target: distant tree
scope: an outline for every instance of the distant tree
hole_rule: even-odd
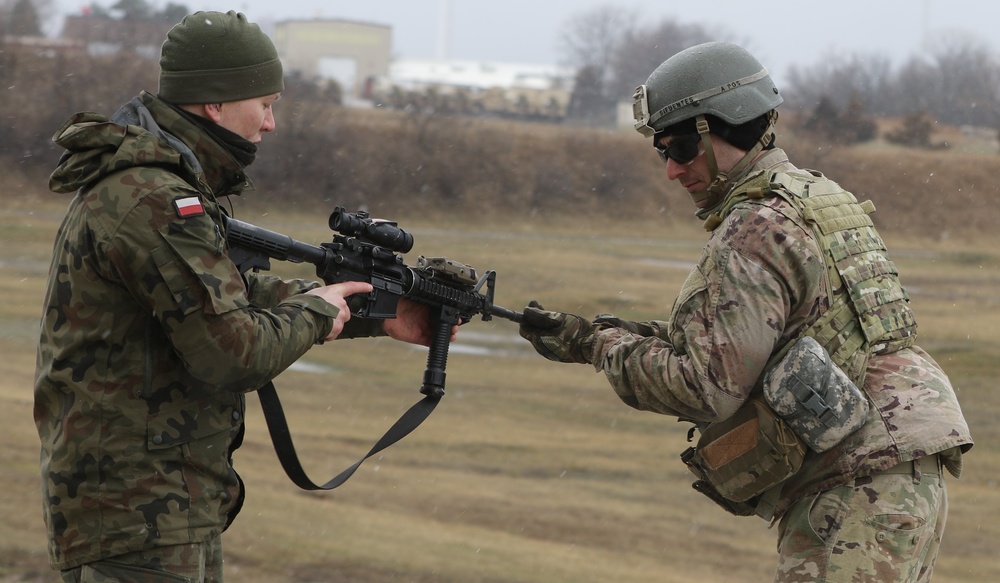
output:
[[[97,2],[91,2],[84,10],[84,12],[87,16],[97,18],[112,18],[111,11],[106,7],[96,3]]]
[[[859,96],[853,95],[848,103],[846,109],[840,110],[829,97],[822,97],[814,110],[801,124],[802,129],[838,144],[851,144],[869,141],[875,138],[877,133],[877,127],[875,122],[865,111],[865,107]]]
[[[821,96],[816,106],[809,115],[803,121],[800,126],[808,132],[826,137],[830,135],[831,129],[839,123],[840,112],[830,97],[826,96]]]
[[[121,20],[126,21],[137,21],[150,20],[154,13],[153,7],[145,0],[118,0],[115,4],[111,6],[112,11],[121,13]]]
[[[1000,59],[983,43],[974,38],[955,36],[941,41],[933,55],[937,75],[934,87],[935,91],[931,97],[931,110],[936,118],[945,123],[987,126],[995,125],[1000,107]]]
[[[582,123],[586,125],[606,125],[614,120],[615,103],[619,97],[613,89],[613,63],[622,38],[632,30],[638,17],[634,12],[621,9],[612,5],[603,5],[584,13],[573,16],[563,28],[559,41],[564,64],[576,70],[576,82],[567,115],[567,120],[572,123]]]
[[[934,66],[923,58],[913,57],[906,62],[895,77],[893,82],[888,92],[887,107],[878,111],[883,115],[890,116],[896,116],[915,111],[928,111],[931,106],[930,95],[936,92],[936,78],[937,72]]]
[[[567,110],[566,117],[570,122],[591,126],[605,126],[613,123],[614,103],[606,94],[602,71],[595,65],[581,67],[576,73],[574,89]]]
[[[894,131],[890,132],[886,135],[887,141],[906,146],[923,148],[948,147],[944,145],[933,145],[930,138],[935,120],[927,111],[915,111],[906,115],[902,120],[903,125]]]
[[[174,23],[179,22],[190,13],[190,9],[185,5],[172,2],[168,2],[162,11],[157,14],[158,18],[165,21]]]
[[[851,99],[857,99],[871,115],[899,117],[915,111],[927,111],[937,120],[954,125],[965,124],[994,127],[1000,124],[1000,58],[983,43],[966,34],[942,38],[930,52],[911,57],[895,72],[887,57],[874,55],[827,56],[818,64],[807,68],[792,67],[790,71],[787,106],[803,110],[812,109],[825,97],[840,109],[847,107]]]
[[[871,141],[877,137],[877,125],[875,121],[866,111],[865,104],[858,94],[853,94],[847,106],[841,117],[839,136],[847,143],[857,143]]]
[[[85,15],[92,17],[126,21],[131,22],[149,20],[176,23],[192,12],[186,5],[168,1],[162,10],[156,10],[155,5],[146,0],[118,0],[113,4],[106,6],[93,2],[84,9]],[[48,2],[52,0],[42,0]]]
[[[664,20],[644,27],[634,27],[623,32],[611,59],[611,88],[616,96],[616,100],[629,99],[637,86],[645,82],[649,76],[661,63],[680,51],[695,45],[713,40],[725,40],[726,34],[714,34],[702,26],[681,24],[672,20]]]
[[[808,67],[792,66],[789,71],[788,86],[782,91],[786,98],[786,107],[805,109],[816,107],[821,102],[825,100],[839,109],[846,108],[851,99],[859,99],[869,111],[881,113],[880,107],[887,98],[886,92],[891,82],[892,64],[887,57],[875,54],[859,55],[848,55],[828,54],[823,57],[819,64]]]
[[[616,52],[623,38],[631,33],[636,25],[637,17],[636,13],[608,4],[571,17],[562,28],[559,38],[559,49],[565,65],[580,70],[590,67],[599,72],[605,80],[610,80],[612,67]]]
[[[37,7],[34,0],[16,0],[5,12],[3,32],[8,35],[21,36],[41,36],[42,34]]]
[[[616,104],[631,98],[636,86],[642,84],[653,70],[669,57],[690,46],[710,40],[725,39],[728,35],[719,33],[715,34],[698,25],[682,25],[670,19],[648,25],[638,25],[639,18],[636,12],[609,5],[605,5],[572,17],[563,28],[560,38],[560,48],[564,64],[577,70],[577,81],[571,109],[566,118],[572,123],[582,111],[585,123],[592,124],[597,120],[603,120],[602,125],[614,124]],[[598,116],[597,110],[602,108],[604,112]]]

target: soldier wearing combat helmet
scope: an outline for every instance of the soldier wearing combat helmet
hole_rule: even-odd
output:
[[[701,258],[683,286],[667,319],[638,323],[603,314],[591,320],[529,304],[520,333],[544,356],[553,361],[587,363],[604,372],[619,397],[629,406],[691,421],[699,430],[697,443],[681,455],[695,476],[694,488],[737,516],[757,515],[778,526],[779,561],[774,581],[929,581],[947,516],[946,472],[958,477],[972,439],[950,381],[938,364],[916,344],[916,320],[895,266],[869,216],[874,210],[819,172],[796,168],[775,142],[776,107],[783,101],[766,69],[749,52],[731,43],[711,42],[686,49],[662,63],[634,93],[635,129],[653,142],[670,180],[676,180],[690,193],[709,236]]]
[[[34,415],[41,442],[42,493],[51,564],[67,582],[222,581],[221,534],[242,507],[243,485],[232,465],[232,454],[242,441],[246,393],[262,387],[317,343],[334,339],[387,334],[397,339],[427,344],[430,337],[426,309],[402,299],[395,321],[352,321],[344,297],[372,290],[369,283],[355,282],[331,285],[252,274],[243,277],[227,254],[221,197],[238,195],[251,186],[244,169],[253,162],[261,136],[276,129],[272,110],[283,89],[282,68],[272,41],[241,13],[196,12],[172,28],[161,49],[159,93],[141,92],[110,118],[94,113],[78,113],[55,134],[54,141],[66,150],[49,182],[53,191],[73,195],[55,243],[38,346]]]

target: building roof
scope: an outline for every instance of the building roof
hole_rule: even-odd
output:
[[[572,73],[568,69],[547,65],[523,64],[464,60],[410,59],[397,59],[390,64],[389,77],[394,84],[415,86],[432,84],[449,85],[474,89],[486,89],[495,87],[545,89],[567,84],[572,81]]]

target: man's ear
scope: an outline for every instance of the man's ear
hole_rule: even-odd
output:
[[[222,103],[210,103],[208,104],[203,104],[204,116],[209,119],[218,124],[222,117],[221,108],[222,110]]]

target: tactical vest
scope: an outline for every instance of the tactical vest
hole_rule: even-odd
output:
[[[869,200],[859,204],[854,195],[816,171],[794,170],[771,174],[763,173],[740,186],[728,197],[720,210],[705,225],[712,230],[739,202],[778,195],[796,209],[813,232],[823,250],[828,276],[827,294],[831,303],[829,310],[798,336],[810,336],[826,349],[834,361],[858,387],[863,387],[868,360],[873,355],[894,352],[913,345],[916,335],[916,321],[907,295],[898,279],[898,270],[887,254],[887,250],[869,215],[876,209]],[[772,357],[768,368],[778,361],[795,342],[796,337]]]
[[[856,386],[863,390],[868,361],[872,355],[893,352],[912,345],[916,335],[916,322],[906,294],[898,280],[898,272],[869,216],[875,209],[871,202],[858,203],[854,196],[818,172],[791,169],[787,172],[761,173],[735,188],[705,223],[706,230],[715,230],[738,203],[773,196],[779,196],[795,209],[802,218],[798,223],[811,231],[822,249],[828,275],[826,292],[830,305],[826,312],[772,355],[754,391],[762,391],[765,372],[774,368],[797,341],[808,335],[829,353],[832,360]],[[773,521],[783,482],[789,474],[799,471],[805,451],[800,439],[785,441],[785,424],[764,405],[762,398],[752,398],[741,411],[752,423],[742,423],[739,412],[728,420],[708,426],[695,448],[688,448],[681,457],[699,478],[694,486],[730,512],[740,515],[756,514],[766,520]],[[741,455],[714,462],[706,456],[712,453],[713,425],[722,446],[733,445],[725,440],[747,426],[754,431],[751,447],[742,446]],[[746,495],[761,492],[749,500]]]

